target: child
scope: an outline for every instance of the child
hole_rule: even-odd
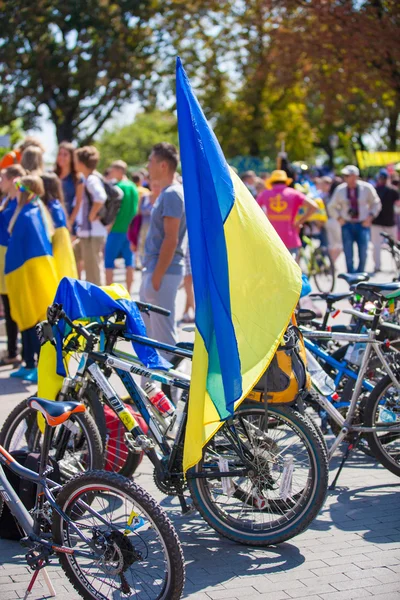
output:
[[[5,267],[5,257],[10,236],[8,232],[8,228],[12,217],[17,207],[17,191],[14,184],[14,180],[25,175],[25,171],[21,165],[16,164],[2,170],[0,185],[3,199],[0,208],[0,292],[2,301],[4,308],[7,339],[7,356],[3,356],[0,360],[0,366],[10,365],[17,366],[20,362],[17,345],[18,329],[17,325],[11,316],[9,301],[6,288],[4,271]]]
[[[44,204],[50,214],[55,231],[52,240],[53,255],[56,263],[57,272],[60,280],[64,277],[68,277],[77,278],[77,271],[75,258],[69,233],[67,226],[67,220],[61,181],[55,173],[46,173],[41,176],[44,186],[44,194],[42,198]]]
[[[33,383],[37,383],[37,371],[34,356],[38,356],[40,348],[35,329],[37,323],[46,318],[47,307],[53,302],[59,280],[53,255],[51,241],[54,230],[47,211],[39,197],[44,195],[43,181],[36,175],[27,175],[15,181],[18,205],[9,225],[10,239],[5,258],[5,278],[12,316],[21,331],[23,349],[22,354],[25,365],[10,375]]]

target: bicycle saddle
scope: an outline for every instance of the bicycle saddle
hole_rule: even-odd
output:
[[[356,293],[362,295],[368,295],[369,293],[373,293],[389,299],[394,298],[400,296],[400,282],[383,283],[363,282],[356,285],[355,290]]]
[[[72,414],[85,412],[86,408],[83,404],[76,402],[68,401],[62,402],[50,401],[35,397],[33,397],[28,399],[27,404],[32,408],[42,413],[46,420],[49,426],[54,427],[61,424],[67,420]]]
[[[315,299],[320,299],[325,300],[328,304],[332,304],[338,301],[348,298],[352,296],[352,294],[348,292],[344,293],[315,293],[309,294],[309,297]]]
[[[353,285],[361,282],[368,281],[370,277],[369,277],[368,273],[364,272],[359,272],[361,273],[342,273],[338,275],[338,278],[345,280],[349,285]]]

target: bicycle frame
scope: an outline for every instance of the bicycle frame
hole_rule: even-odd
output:
[[[346,376],[356,381],[358,377],[358,374],[347,366],[347,361],[338,361],[332,357],[318,345],[306,338],[304,338],[304,343],[306,348],[325,363],[334,368],[337,372],[337,373],[334,379],[335,387],[337,387],[343,377]],[[369,381],[364,379],[362,385],[366,391],[371,392],[374,387]],[[339,402],[335,401],[335,406],[340,408],[348,406],[348,402]],[[335,337],[331,339],[337,340],[337,332],[333,332]]]
[[[363,386],[364,378],[372,351],[376,353],[384,369],[391,379],[396,387],[400,390],[400,383],[387,361],[380,347],[382,343],[376,339],[376,334],[373,329],[367,334],[359,334],[337,333],[303,330],[303,334],[309,338],[330,339],[341,341],[366,343],[366,347],[360,367],[346,417],[344,417],[331,402],[330,400],[323,396],[319,395],[317,400],[320,405],[328,414],[342,429],[328,450],[328,457],[331,459],[336,450],[349,432],[364,433],[370,433],[378,430],[383,431],[387,430],[391,432],[400,431],[400,424],[397,426],[391,424],[374,427],[368,427],[353,425],[352,423],[356,410],[357,402]],[[351,376],[354,378],[354,372]]]
[[[127,409],[99,365],[113,370],[121,380],[148,426],[151,433],[163,455],[161,459],[153,447],[143,445],[142,449],[160,474],[164,474],[166,470],[171,473],[176,463],[178,449],[183,443],[188,407],[186,401],[179,429],[171,447],[166,441],[164,435],[157,422],[152,416],[155,410],[142,389],[135,381],[131,375],[135,374],[188,391],[190,386],[190,378],[172,369],[168,372],[146,369],[135,356],[114,349],[112,353],[91,351],[83,353],[76,375],[84,376],[86,370],[102,392],[106,403],[114,410],[124,425],[128,433],[131,433],[134,439],[127,438],[127,442],[133,444],[144,437],[142,432],[135,419]],[[161,343],[142,336],[124,334],[124,339],[133,339],[140,343],[149,345],[183,357],[192,358],[192,352],[179,347]],[[188,473],[187,478],[202,478],[217,479],[221,477],[233,477],[245,475],[247,471],[242,469],[226,471],[214,471],[210,474],[200,473]],[[241,448],[232,439],[231,444],[241,456]],[[176,475],[184,475],[175,470]],[[235,432],[231,430],[232,438]]]
[[[67,547],[55,545],[52,542],[42,538],[38,535],[37,520],[30,513],[23,504],[8,479],[3,467],[5,465],[20,478],[26,480],[33,482],[37,485],[37,502],[45,498],[56,512],[66,521],[70,524],[82,541],[86,543],[91,548],[93,545],[92,541],[86,538],[75,524],[62,510],[58,505],[49,487],[53,489],[60,489],[60,485],[44,476],[21,465],[0,445],[0,494],[17,521],[25,532],[29,540],[34,543],[39,543],[51,552],[61,553],[92,558],[97,558],[101,553],[93,547],[93,551],[75,550]],[[79,504],[106,525],[109,523],[99,514],[83,501],[79,500]]]

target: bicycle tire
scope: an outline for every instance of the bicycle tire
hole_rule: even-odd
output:
[[[311,261],[313,277],[316,285],[319,291],[323,293],[328,293],[333,291],[335,283],[335,268],[331,258],[328,252],[324,251],[320,248],[316,248],[313,253]],[[325,274],[329,274],[332,278],[332,284],[324,286],[320,277],[321,273],[319,273],[315,266],[318,260],[326,266],[324,268]]]
[[[400,462],[397,462],[388,452],[389,445],[393,442],[400,439],[400,432],[391,434],[388,432],[379,437],[376,433],[373,432],[364,434],[370,449],[374,456],[384,467],[400,478]],[[376,417],[378,409],[382,399],[387,393],[388,389],[394,385],[390,377],[387,375],[380,380],[366,400],[364,411],[364,425],[368,427],[372,427],[376,425]],[[400,444],[399,444],[397,453],[400,460]],[[398,397],[399,413],[400,418],[400,397]],[[395,425],[399,426],[399,420]]]
[[[180,542],[173,526],[166,513],[148,493],[135,483],[119,475],[102,471],[91,471],[78,476],[66,484],[59,492],[57,496],[57,503],[66,515],[72,515],[79,497],[100,497],[103,490],[113,490],[120,498],[130,498],[149,522],[149,531],[158,532],[164,545],[164,551],[167,555],[168,577],[160,593],[152,598],[146,593],[146,600],[177,600],[181,597],[185,580],[184,558]],[[59,560],[64,572],[75,589],[86,600],[97,600],[109,598],[103,595],[101,589],[95,593],[89,591],[95,581],[88,582],[74,555],[69,554],[59,554]],[[54,543],[72,548],[78,537],[69,538],[66,528],[67,525],[64,518],[54,511],[53,516],[52,530]],[[122,561],[128,560],[126,546],[122,546],[123,540],[121,536],[114,543],[124,554]],[[110,530],[117,528],[117,517],[112,513]],[[83,520],[83,509],[78,507],[79,520]],[[126,594],[122,596],[128,600],[136,596]],[[103,556],[104,566],[107,560],[106,552]],[[96,573],[92,572],[90,576],[93,580]],[[95,525],[91,525],[94,536]],[[134,549],[131,542],[132,554]],[[104,518],[104,510],[101,515]],[[129,566],[135,563],[135,559]],[[102,528],[104,530],[104,522]]]
[[[107,437],[108,435],[103,403],[99,399],[100,390],[96,394],[96,389],[94,385],[90,385],[85,392],[82,399],[89,411],[93,416],[100,433],[105,455],[107,454]],[[142,458],[141,454],[128,450],[122,467],[113,471],[114,472],[126,477],[131,477],[140,465]],[[123,458],[120,450],[119,459]]]
[[[0,432],[0,443],[8,452],[18,449],[12,444],[19,443],[12,438],[18,430],[18,426],[22,425],[25,447],[28,452],[39,452],[41,445],[40,441],[42,437],[37,421],[37,411],[29,407],[25,400],[15,406],[6,419]],[[69,420],[53,430],[59,433],[58,437],[64,441],[63,432],[70,431],[71,424],[76,424],[78,428],[78,434],[82,436],[79,440],[79,446],[85,458],[85,465],[91,469],[100,469],[104,466],[103,447],[97,426],[90,414],[86,412],[73,414]],[[70,479],[82,465],[81,457],[75,456],[72,450],[70,458],[73,462],[68,463],[65,454],[57,459],[60,469],[62,481]],[[52,440],[50,455],[58,451]]]
[[[241,544],[257,546],[267,546],[281,543],[297,535],[306,529],[318,514],[324,502],[328,484],[329,467],[326,450],[319,435],[303,416],[289,407],[270,405],[267,411],[274,423],[273,429],[279,430],[279,423],[283,423],[296,433],[304,446],[310,461],[310,472],[304,485],[292,495],[285,510],[282,509],[283,502],[288,502],[279,498],[268,499],[265,506],[257,510],[267,514],[279,513],[276,525],[261,528],[251,523],[248,527],[242,515],[244,509],[240,508],[239,518],[231,519],[227,516],[226,509],[222,510],[217,506],[218,500],[214,501],[210,492],[207,488],[207,478],[190,478],[191,472],[199,473],[204,472],[203,464],[209,448],[214,438],[205,446],[202,459],[188,474],[188,486],[195,506],[207,523],[221,535]],[[235,423],[247,414],[264,418],[266,409],[257,403],[247,402],[239,408],[234,417]],[[268,468],[269,474],[265,477],[261,468],[265,469],[264,462],[256,467],[255,472],[266,481],[271,475]],[[250,505],[254,510],[253,489],[243,503],[243,496],[238,498],[242,503],[248,505],[251,493]],[[274,451],[274,441],[268,440],[269,445],[267,454]],[[275,455],[281,459],[282,452]],[[264,452],[260,445],[261,452],[260,457]],[[221,429],[217,435],[224,431]]]

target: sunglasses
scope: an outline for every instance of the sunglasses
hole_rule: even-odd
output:
[[[23,184],[22,183],[20,179],[15,179],[14,182],[15,187],[21,192],[26,192],[32,194],[34,194],[35,193],[28,188],[28,187]]]

